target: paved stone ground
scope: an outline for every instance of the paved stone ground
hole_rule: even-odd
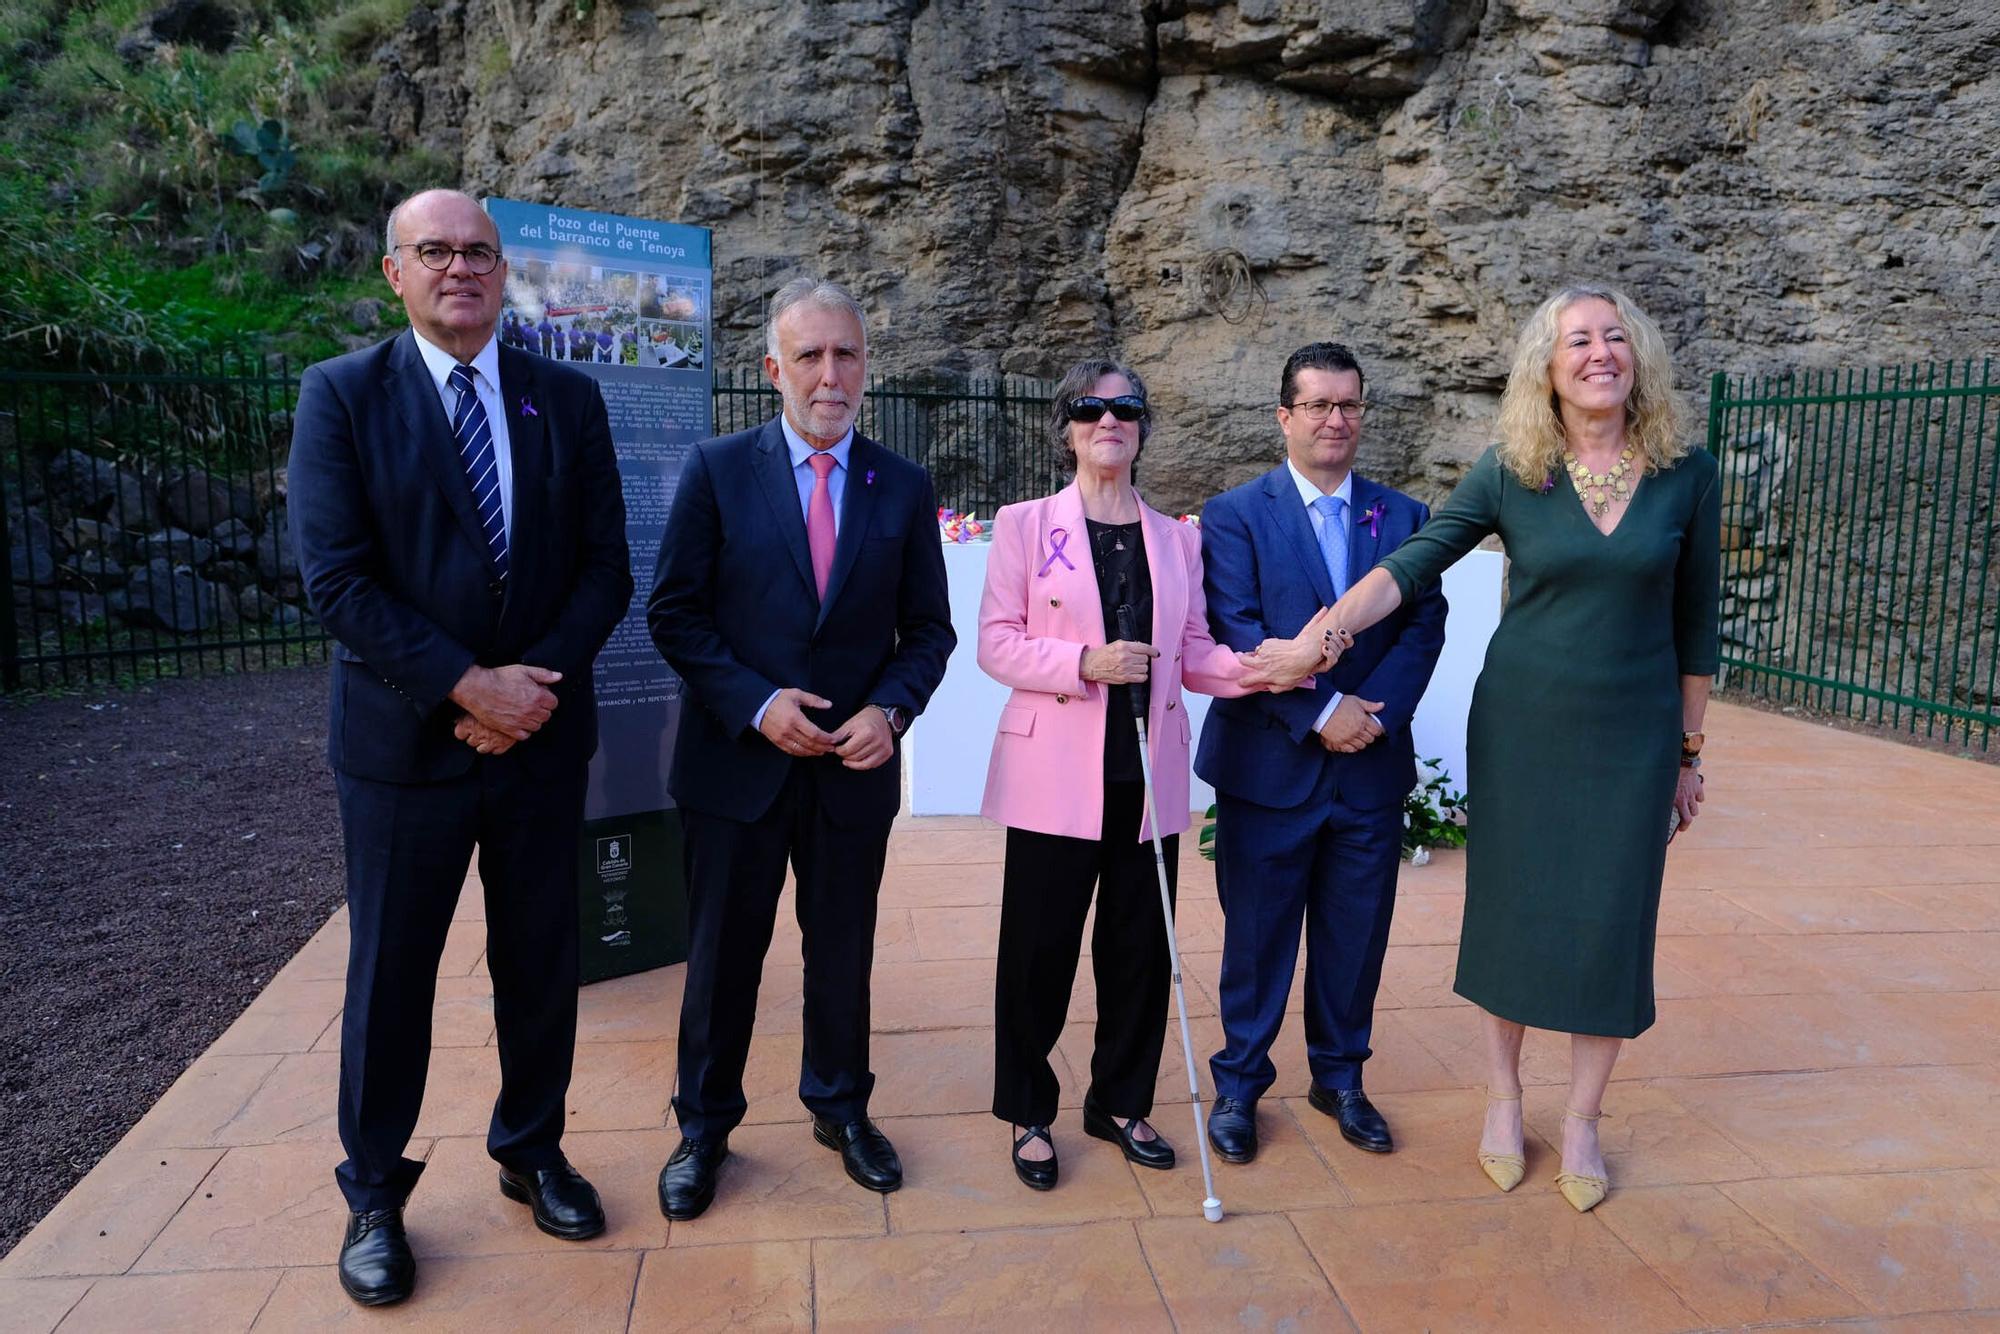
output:
[[[1085,973],[1063,1042],[1062,1186],[1037,1196],[1012,1179],[1004,1129],[989,1116],[991,991],[1001,836],[977,820],[909,821],[895,833],[883,899],[875,988],[875,1113],[904,1154],[909,1184],[888,1198],[860,1191],[812,1140],[796,1097],[801,969],[785,917],[768,967],[748,1081],[752,1105],[709,1215],[669,1227],[655,1208],[654,1175],[675,1141],[668,1114],[681,968],[586,988],[568,1151],[605,1193],[612,1229],[582,1246],[547,1239],[497,1193],[481,1139],[497,1075],[476,888],[466,896],[441,971],[436,1057],[415,1151],[432,1164],[408,1211],[422,1278],[406,1307],[369,1313],[344,1299],[331,1272],[342,1222],[332,1116],[345,920],[338,916],[0,1268],[0,1325],[8,1329],[312,1329],[365,1323],[440,1329],[1559,1329],[1672,1330],[1749,1325],[1942,1331],[2000,1328],[2000,770],[1742,708],[1716,707],[1709,731],[1717,794],[1703,823],[1671,853],[1659,948],[1660,1024],[1628,1048],[1606,1103],[1612,1198],[1592,1216],[1576,1216],[1552,1189],[1566,1053],[1548,1034],[1527,1045],[1529,1180],[1501,1197],[1474,1165],[1482,1074],[1474,1015],[1449,989],[1463,885],[1459,857],[1404,872],[1368,1085],[1399,1135],[1393,1156],[1358,1154],[1307,1104],[1302,1035],[1294,1018],[1277,1051],[1281,1082],[1261,1111],[1266,1150],[1253,1166],[1217,1168],[1228,1220],[1204,1224],[1181,1066],[1171,1041],[1155,1120],[1184,1153],[1174,1173],[1137,1171],[1078,1126],[1094,994]],[[1221,925],[1206,864],[1187,860],[1182,928],[1200,1054],[1216,1046],[1213,992]]]

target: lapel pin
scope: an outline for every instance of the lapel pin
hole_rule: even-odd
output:
[[[871,468],[866,471],[864,478],[864,485],[872,486],[876,478],[876,472]]]
[[[529,396],[523,396],[520,401],[520,407],[521,415],[525,417],[538,417],[539,413]]]
[[[1379,501],[1362,514],[1362,521],[1368,523],[1371,538],[1379,539],[1381,522],[1384,516],[1384,505]]]

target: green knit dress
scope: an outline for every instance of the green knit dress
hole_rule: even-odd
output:
[[[1407,600],[1490,534],[1499,534],[1509,558],[1509,597],[1474,690],[1468,725],[1468,884],[1454,991],[1499,1017],[1530,1026],[1575,1033],[1634,1038],[1654,1022],[1653,963],[1657,918],[1682,728],[1679,677],[1713,675],[1717,666],[1719,590],[1719,484],[1717,462],[1702,449],[1636,483],[1624,517],[1608,536],[1596,530],[1567,474],[1559,469],[1546,492],[1525,486],[1488,449],[1425,528],[1382,560]]]

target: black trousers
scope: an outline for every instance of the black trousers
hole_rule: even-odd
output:
[[[683,1135],[704,1140],[726,1137],[741,1121],[748,1107],[742,1079],[751,1039],[763,962],[769,947],[788,860],[794,872],[796,911],[802,934],[804,1032],[799,1095],[810,1111],[843,1123],[864,1118],[875,1078],[869,1068],[870,980],[878,898],[891,822],[844,826],[829,820],[818,797],[820,766],[840,764],[836,757],[797,762],[769,811],[749,823],[683,809],[690,940],[678,1044],[679,1079],[674,1106]]]
[[[475,846],[485,895],[488,965],[493,985],[501,1084],[488,1134],[488,1153],[511,1169],[530,1171],[558,1163],[575,1045],[578,975],[577,865],[585,779],[582,765],[554,778],[514,753],[479,760],[467,776],[443,783],[393,784],[336,774],[344,834],[350,943],[342,1020],[338,1124],[346,1159],[335,1172],[349,1207],[357,1211],[401,1206],[425,1165],[402,1156],[421,1109],[426,1082],[436,975],[452,916]]]
[[[1088,1099],[1113,1117],[1136,1118],[1150,1116],[1163,1046],[1171,973],[1152,841],[1139,842],[1144,796],[1140,783],[1107,783],[1101,838],[1081,839],[1008,828],[996,980],[995,1117],[1020,1126],[1052,1124],[1056,1116],[1060,1084],[1048,1060],[1064,1025],[1094,890],[1097,906],[1092,945],[1098,1011]],[[1163,839],[1170,892],[1177,887],[1177,835]]]

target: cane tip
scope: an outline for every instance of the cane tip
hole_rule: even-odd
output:
[[[1213,1223],[1223,1221],[1223,1208],[1220,1200],[1210,1196],[1203,1201],[1203,1215],[1206,1221]]]

